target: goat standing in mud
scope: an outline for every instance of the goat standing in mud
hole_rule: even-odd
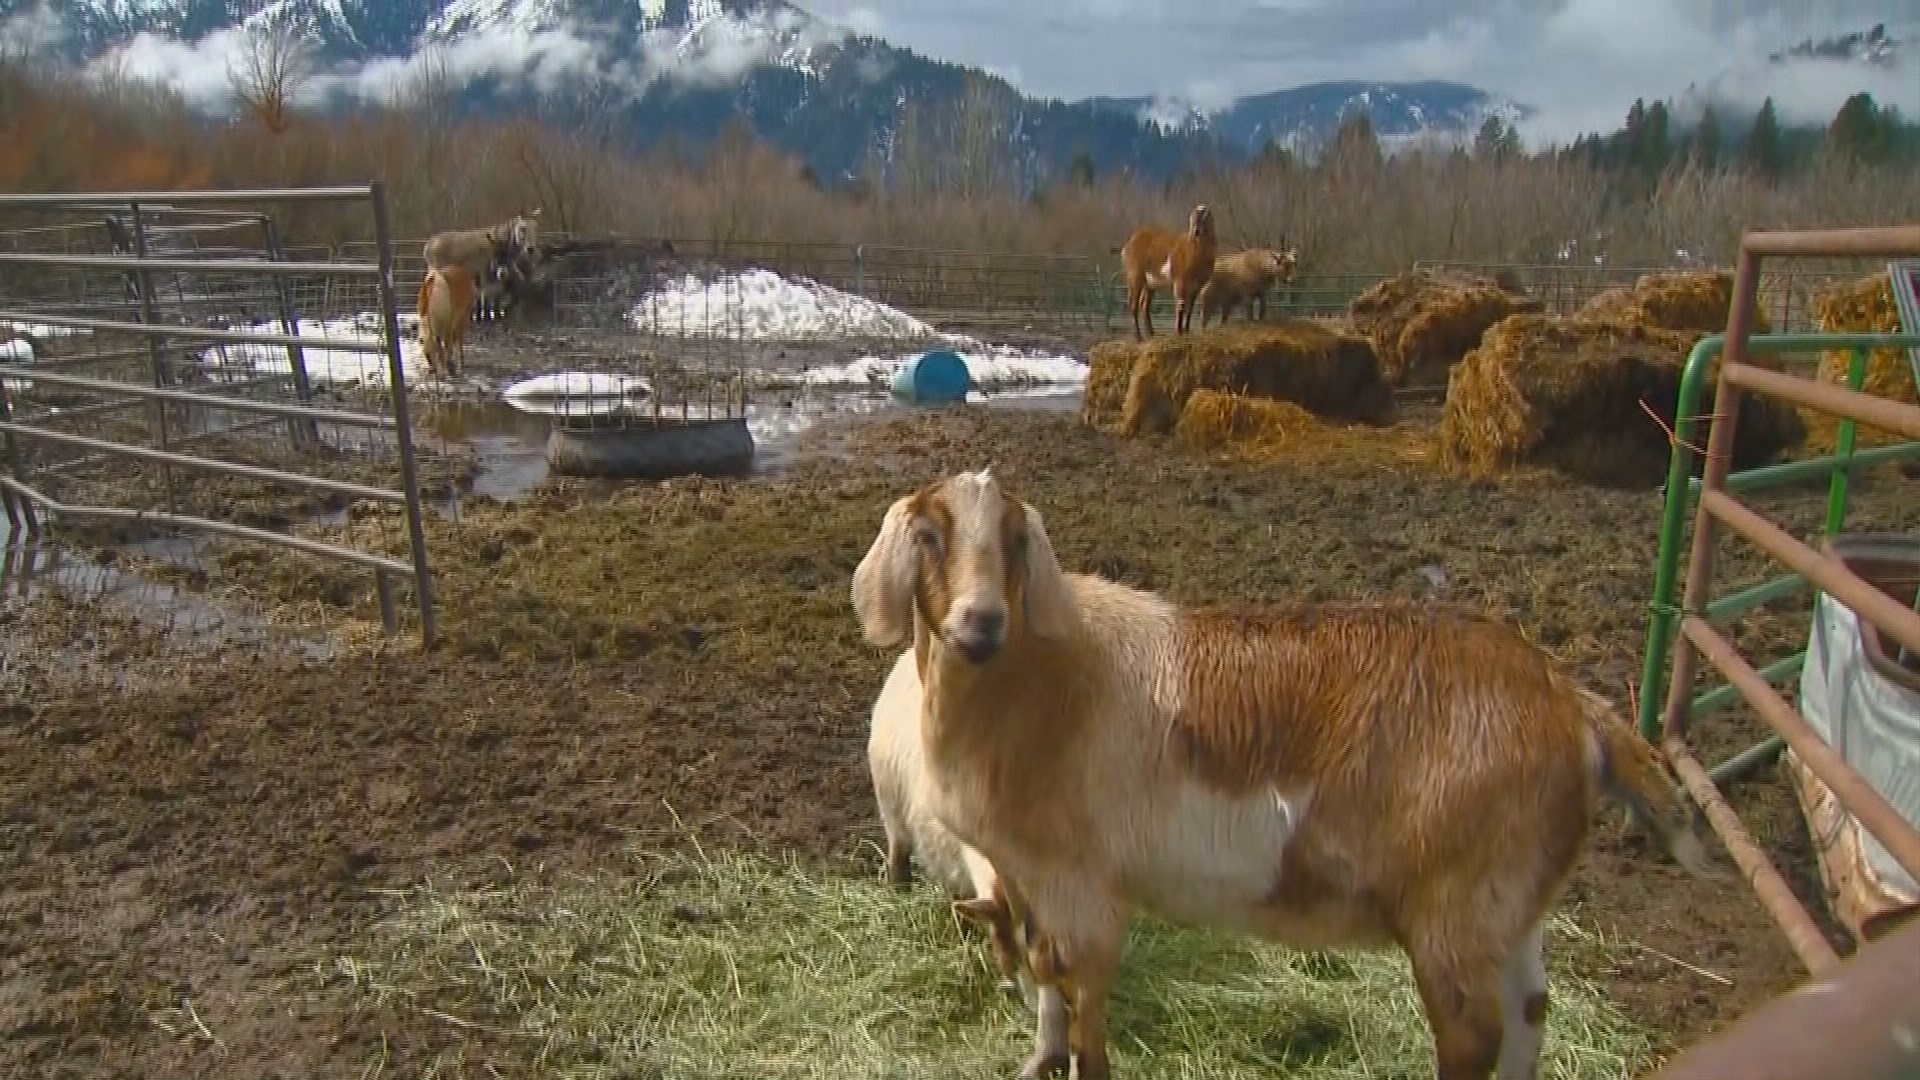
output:
[[[1542,943],[1545,922],[1585,843],[1592,808],[1602,790],[1617,795],[1686,868],[1711,878],[1696,827],[1655,753],[1605,700],[1577,686],[1509,624],[1463,609],[1388,603],[1304,603],[1261,609],[1200,609],[1059,566],[1040,515],[984,471],[954,475],[893,501],[852,579],[852,600],[867,641],[892,648],[911,641],[926,690],[921,736],[935,813],[960,841],[985,855],[1048,947],[1028,954],[1067,995],[1073,1017],[1065,1040],[1043,1022],[1023,1078],[1075,1065],[1082,1080],[1107,1078],[1107,1005],[1131,909],[1139,906],[1176,922],[1224,926],[1300,949],[1397,946],[1407,953],[1434,1041],[1438,1080],[1524,1080],[1535,1075],[1548,1006]]]

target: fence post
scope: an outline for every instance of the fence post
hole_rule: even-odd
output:
[[[304,405],[312,405],[313,397],[309,376],[304,361],[304,348],[297,343],[286,346],[297,399]],[[299,336],[299,322],[287,280],[279,275],[272,275],[283,332],[289,336]],[[276,224],[271,216],[263,213],[259,219],[269,259],[273,261],[286,261]],[[289,422],[289,428],[295,448],[318,441],[317,425],[311,420]]]
[[[432,648],[436,635],[431,579],[424,533],[421,503],[394,292],[392,234],[383,184],[376,180],[369,185],[375,222],[377,258],[380,271],[377,285],[388,354],[391,401],[400,460],[410,545],[415,571],[416,598],[420,612],[423,647]]]
[[[12,539],[18,540],[21,527],[29,534],[38,534],[38,520],[31,500],[19,496],[10,488],[6,488],[6,508],[10,523],[15,529]],[[4,444],[12,479],[24,484],[26,480],[18,442],[13,432],[7,430],[4,434]],[[5,379],[0,379],[0,422],[12,422],[10,398]]]
[[[856,295],[865,296],[864,277],[864,244],[856,244],[854,252],[854,291]]]
[[[151,272],[141,264],[136,270],[135,279],[141,322],[156,326],[158,322],[153,299],[154,291]],[[146,341],[155,388],[164,388],[169,384],[164,357],[156,335],[147,334]],[[129,202],[135,257],[143,262],[149,256],[141,205],[137,202]],[[165,401],[155,400],[152,411],[155,418],[155,434],[159,449],[166,450],[170,443],[168,419]],[[160,462],[159,467],[168,513],[177,514],[178,508],[172,470],[168,464]]]

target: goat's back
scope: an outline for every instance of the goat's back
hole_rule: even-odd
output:
[[[1180,609],[1123,586],[1074,574],[1090,638],[1107,672],[1077,682],[1108,687],[1096,722],[1074,732],[1075,744],[1041,771],[1070,775],[1073,755],[1089,761],[1088,794],[1100,815],[1131,824],[1105,830],[1118,838],[1160,836],[1162,852],[1114,850],[1114,861],[1166,862],[1184,835],[1220,837],[1241,829],[1260,805],[1284,805],[1289,839],[1270,867],[1274,891],[1266,901],[1294,940],[1362,940],[1384,934],[1408,908],[1491,901],[1481,891],[1492,888],[1519,910],[1543,904],[1577,859],[1599,784],[1600,756],[1577,690],[1513,626],[1464,610],[1391,604],[1308,604],[1260,609]]]

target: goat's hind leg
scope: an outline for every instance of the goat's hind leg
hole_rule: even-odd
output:
[[[1502,1057],[1503,1027],[1502,1003],[1506,993],[1506,961],[1470,917],[1449,919],[1418,926],[1404,941],[1434,1043],[1436,1080],[1489,1080]]]
[[[1544,1039],[1544,1027],[1548,1010],[1547,974],[1543,954],[1543,923],[1534,926],[1509,955],[1503,972],[1501,1002],[1503,1032],[1497,1074],[1498,1080],[1534,1080]]]

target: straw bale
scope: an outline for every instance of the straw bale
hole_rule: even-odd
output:
[[[1844,283],[1815,294],[1812,305],[1817,327],[1824,333],[1895,333],[1901,331],[1898,309],[1894,305],[1887,274],[1879,273]],[[1906,350],[1885,348],[1870,350],[1862,391],[1909,404],[1917,401],[1911,365]],[[1808,429],[1807,447],[1820,454],[1834,449],[1839,420],[1828,413],[1807,409],[1802,414]],[[1816,378],[1844,386],[1850,361],[1849,351],[1833,350],[1822,353]],[[1856,447],[1892,444],[1906,440],[1900,434],[1856,424]]]
[[[1390,386],[1443,385],[1453,365],[1478,344],[1487,328],[1512,314],[1542,311],[1540,300],[1519,294],[1493,278],[1422,270],[1404,273],[1377,283],[1355,298],[1348,309],[1352,328],[1372,343]]]
[[[1376,458],[1402,462],[1427,462],[1434,458],[1431,428],[1404,424],[1388,428],[1325,421],[1293,402],[1201,388],[1188,397],[1174,431],[1174,442],[1184,450],[1243,460],[1270,462]]]
[[[1393,400],[1369,343],[1306,319],[1284,319],[1269,323],[1219,327],[1196,333],[1157,336],[1143,342],[1115,341],[1096,346],[1090,353],[1091,367],[1081,415],[1084,422],[1126,436],[1172,433],[1190,395],[1205,388],[1292,402],[1324,418],[1384,424],[1393,415]]]
[[[1518,315],[1496,324],[1455,370],[1449,384],[1440,433],[1440,457],[1448,464],[1478,473],[1525,464],[1546,464],[1590,484],[1613,487],[1655,486],[1664,479],[1671,450],[1669,434],[1685,359],[1699,335],[1629,321]],[[1803,435],[1793,411],[1749,399],[1737,434],[1733,465],[1737,468],[1766,463]],[[1710,390],[1701,403],[1702,420],[1695,428],[1696,445],[1704,446],[1710,430]]]
[[[1733,288],[1733,276],[1723,271],[1686,271],[1643,274],[1632,286],[1619,286],[1597,294],[1575,314],[1577,318],[1630,323],[1699,335],[1726,331]],[[1755,308],[1753,333],[1769,333],[1769,326],[1763,311]]]

